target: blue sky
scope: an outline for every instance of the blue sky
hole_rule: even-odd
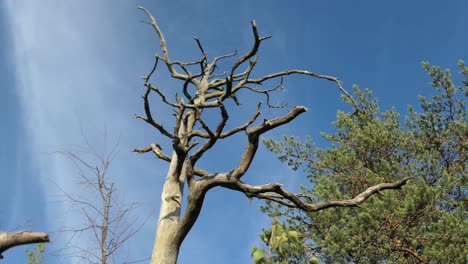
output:
[[[158,46],[153,30],[139,21],[147,18],[135,7],[142,4],[153,13],[165,34],[172,58],[178,60],[193,60],[200,56],[193,37],[198,35],[209,55],[216,56],[238,50],[245,53],[252,42],[249,20],[256,19],[260,35],[273,35],[272,39],[264,42],[257,69],[258,75],[288,68],[303,69],[339,77],[349,91],[353,84],[372,89],[384,110],[394,106],[403,113],[408,104],[417,104],[417,95],[426,93],[429,80],[419,64],[424,59],[441,66],[454,68],[458,59],[468,59],[467,15],[468,2],[464,1],[345,1],[296,1],[288,4],[284,1],[226,1],[204,0],[158,1],[92,0],[70,1],[46,0],[6,0],[0,2],[0,134],[2,145],[0,149],[1,186],[0,199],[0,230],[9,230],[17,227],[51,232],[55,242],[49,248],[60,247],[60,239],[54,231],[62,224],[74,225],[78,215],[66,213],[67,205],[59,202],[57,185],[70,192],[74,193],[77,173],[70,162],[50,152],[63,148],[72,148],[83,143],[82,132],[95,146],[102,147],[102,132],[107,130],[109,145],[119,141],[119,153],[111,168],[111,174],[119,189],[122,200],[141,203],[138,213],[142,218],[159,209],[160,193],[167,165],[148,155],[135,155],[129,150],[163,140],[154,130],[131,116],[143,111],[141,97],[144,91],[140,76],[147,74]],[[243,195],[218,188],[208,194],[201,216],[182,247],[178,263],[250,263],[250,247],[257,242],[257,234],[270,220],[258,212],[259,201],[250,204]],[[331,83],[300,77],[292,77],[285,80],[287,90],[274,99],[291,105],[302,104],[309,108],[308,112],[289,125],[267,135],[279,138],[282,134],[312,135],[314,141],[323,144],[319,137],[319,131],[329,131],[337,109],[349,109],[340,99],[338,89]],[[299,173],[292,172],[262,148],[244,181],[252,183],[282,182],[293,190],[303,180]],[[211,170],[227,171],[237,164],[245,138],[237,137],[232,142],[225,142],[201,163]],[[142,231],[123,248],[122,261],[149,257],[154,237],[156,213]],[[5,263],[25,263],[24,248],[15,248],[5,254]],[[169,93],[177,89],[161,66],[157,84]],[[242,116],[252,110],[255,98],[244,98],[245,105],[233,120],[244,123]],[[155,103],[161,121],[170,122],[170,115]],[[45,263],[68,263],[62,259],[50,256]],[[283,112],[264,109],[266,116],[279,115]]]

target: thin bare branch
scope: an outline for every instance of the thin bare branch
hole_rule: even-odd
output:
[[[179,107],[179,105],[175,103],[168,101],[166,97],[162,91],[158,88],[154,86],[151,84],[145,84],[145,86],[155,92],[161,97],[162,101],[168,105],[169,105],[175,108]]]
[[[200,71],[201,73],[205,73],[206,69],[210,67],[208,66],[207,68],[207,60],[208,56],[205,52],[201,43],[198,37],[196,37],[194,38],[203,56],[203,59],[199,62],[201,70]],[[211,71],[209,69],[207,73],[208,76]]]
[[[137,148],[132,151],[140,154],[149,152],[153,152],[157,157],[170,163],[171,159],[171,158],[161,152],[162,148],[160,148],[159,144],[153,143],[148,147],[144,148]],[[202,169],[198,168],[195,167],[193,170],[195,175],[198,176],[202,177],[207,176],[212,174]]]
[[[216,74],[210,74],[209,79],[211,79],[217,77],[222,77],[226,76],[227,72],[225,70],[224,72]],[[210,86],[209,89],[213,89],[218,91],[220,90],[218,86],[216,85],[212,86]],[[221,81],[220,79],[219,79],[212,80],[212,83],[215,84],[219,82],[220,81]]]
[[[160,145],[156,143],[152,143],[149,147],[145,148],[136,148],[132,151],[138,153],[144,153],[152,151],[158,158],[166,161],[170,162],[171,158],[160,151],[162,150],[162,149]]]
[[[190,71],[188,70],[187,66],[189,66],[193,64],[197,64],[201,63],[202,60],[196,60],[198,61],[185,63],[177,61],[171,63],[172,65],[176,65],[179,66],[187,75],[189,79],[191,75],[192,75]]]
[[[209,139],[200,147],[194,152],[190,158],[192,165],[194,166],[199,158],[201,158],[203,154],[211,148],[217,141],[219,139],[228,119],[229,119],[229,116],[224,106],[220,100],[219,105],[220,103],[221,119],[219,123],[215,132],[212,132],[207,125],[199,115],[198,117],[198,121],[203,125],[201,126],[205,129],[209,136]]]
[[[82,216],[83,222],[82,226],[78,226],[62,228],[59,232],[65,232],[73,234],[66,244],[66,248],[73,250],[68,256],[82,259],[89,263],[109,263],[118,248],[135,234],[145,224],[147,220],[140,225],[135,227],[137,217],[127,223],[123,223],[128,215],[136,208],[134,203],[127,205],[119,204],[114,197],[116,191],[115,184],[108,179],[107,174],[110,162],[106,157],[112,158],[113,154],[107,155],[100,155],[88,144],[89,150],[85,152],[97,159],[100,166],[94,166],[81,157],[77,154],[69,151],[64,151],[66,157],[70,159],[87,171],[91,172],[93,176],[87,176],[85,172],[80,169],[80,172],[87,181],[88,187],[93,187],[92,194],[99,199],[94,201],[75,197],[63,191],[64,195],[72,204],[71,208],[79,205]],[[84,233],[88,234],[89,238],[93,238],[94,243],[87,248],[82,248],[78,246],[67,246],[73,242],[79,243],[79,240]],[[158,150],[156,144],[152,144],[150,152],[152,149]],[[91,177],[96,179],[91,181]],[[146,150],[140,150],[141,153]],[[111,153],[115,152],[114,148]]]
[[[211,64],[216,65],[217,62],[223,59],[235,56],[236,54],[237,56],[237,50],[232,53],[224,55],[219,56],[214,58]]]
[[[173,77],[179,79],[184,80],[188,78],[188,76],[178,73],[174,68],[169,58],[169,56],[166,41],[163,34],[158,25],[155,19],[151,13],[148,10],[141,6],[138,6],[137,8],[144,11],[146,15],[147,15],[151,22],[150,22],[153,28],[157,34],[159,39],[160,45],[163,52],[163,61],[165,62],[166,66]]]
[[[255,122],[255,121],[261,113],[260,108],[262,103],[260,102],[259,101],[255,114],[251,117],[252,118],[242,125],[234,128],[226,132],[222,133],[219,137],[221,139],[226,138],[235,134],[242,131],[246,131],[246,130],[251,124]],[[209,135],[199,130],[194,130],[190,135],[190,137],[194,137],[209,138]]]
[[[233,78],[233,76],[236,69],[245,62],[247,61],[257,53],[260,45],[261,41],[271,38],[271,36],[263,37],[259,37],[255,21],[252,21],[251,24],[254,37],[254,44],[251,50],[237,60],[234,64],[231,70],[230,77],[231,81]]]
[[[217,68],[217,62],[220,60],[231,57],[237,55],[237,51],[232,52],[234,53],[224,55],[217,57],[214,58],[212,62],[208,65],[209,70],[210,69],[207,80],[217,77],[225,76],[227,73],[227,71],[217,74],[214,74],[214,72]],[[218,82],[218,80],[213,80],[210,84],[209,90],[210,89],[215,89],[219,87],[220,86],[211,86],[214,84]]]
[[[285,106],[284,104],[278,105],[272,105],[270,102],[270,93],[276,91],[284,90],[284,87],[282,83],[283,81],[283,79],[281,77],[280,83],[276,86],[272,88],[263,90],[255,87],[251,87],[247,85],[244,85],[239,88],[242,88],[247,89],[255,93],[260,93],[265,95],[267,99],[267,103],[268,107],[273,108],[284,108]]]
[[[148,88],[144,96],[143,95],[144,103],[144,107],[146,115],[146,118],[142,116],[138,115],[135,115],[135,118],[138,118],[143,120],[157,129],[161,134],[173,139],[175,138],[175,136],[167,131],[162,125],[156,122],[153,118],[149,104],[149,96],[151,89],[152,88]]]
[[[157,66],[159,61],[159,57],[157,54],[155,57],[155,62],[150,72],[147,76],[143,77],[144,81],[145,79],[145,85],[147,82],[148,84],[151,77],[157,68]]]
[[[244,131],[252,124],[253,124],[260,114],[261,114],[260,109],[262,103],[260,102],[259,101],[255,114],[251,117],[252,118],[242,125],[231,130],[221,134],[220,137],[221,138],[226,138],[239,132]]]
[[[342,85],[342,83],[338,78],[331,76],[318,74],[313,72],[301,70],[287,70],[283,71],[264,76],[260,78],[256,79],[248,79],[247,83],[251,83],[260,84],[265,81],[268,80],[289,75],[296,74],[311,76],[316,78],[328,80],[336,83],[338,86],[340,90],[353,104],[356,109],[358,108],[357,104],[351,95],[346,91]]]

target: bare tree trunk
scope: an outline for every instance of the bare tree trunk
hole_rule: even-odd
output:
[[[189,162],[187,158],[189,147],[189,140],[187,136],[192,132],[196,117],[196,112],[192,110],[186,114],[184,121],[182,117],[183,111],[179,112],[181,114],[178,119],[175,131],[179,140],[173,142],[173,151],[161,198],[161,203],[155,241],[150,264],[157,264],[161,263],[168,264],[176,264],[179,254],[179,250],[183,240],[193,224],[188,227],[180,222],[183,197],[184,185],[186,182],[188,174],[193,177],[193,170],[191,167],[187,173],[187,165]],[[198,219],[198,213],[196,214],[186,212],[184,216],[189,215],[194,219]],[[194,103],[199,103],[200,99],[196,99]],[[199,200],[202,202],[204,197]]]
[[[2,253],[11,248],[17,246],[21,245],[37,243],[50,242],[50,240],[47,233],[24,231],[19,232],[14,232],[10,233],[0,232],[0,259],[3,259]]]
[[[212,187],[207,185],[209,184],[196,182],[188,179],[189,189],[187,206],[182,217],[180,217],[181,213],[181,198],[177,198],[176,192],[182,195],[183,187],[187,175],[190,175],[192,168],[189,161],[185,161],[182,170],[181,177],[182,179],[179,183],[180,188],[176,190],[176,185],[174,181],[167,179],[163,189],[163,196],[157,230],[156,240],[154,244],[153,252],[151,260],[151,264],[176,264],[178,257],[180,248],[183,241],[197,220],[199,216],[204,200],[206,192]],[[174,191],[171,196],[171,190]]]
[[[160,211],[157,228],[155,241],[152,253],[151,264],[163,263],[168,264],[176,264],[180,245],[176,240],[176,236],[181,210],[184,181],[178,181],[180,178],[181,169],[178,169],[180,163],[176,154],[174,151],[162,193]]]

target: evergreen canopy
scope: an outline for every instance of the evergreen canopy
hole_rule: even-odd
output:
[[[423,67],[432,79],[432,90],[430,98],[420,96],[421,113],[410,107],[404,123],[395,108],[381,113],[378,103],[369,90],[354,89],[358,107],[352,113],[338,112],[337,119],[333,124],[336,128],[335,132],[321,134],[330,143],[330,147],[325,149],[316,148],[308,137],[304,142],[294,136],[285,136],[281,142],[266,138],[264,142],[268,149],[278,154],[279,158],[295,170],[302,170],[311,183],[310,188],[302,187],[304,198],[314,202],[351,198],[370,186],[384,182],[392,182],[409,176],[413,179],[402,190],[394,192],[383,192],[370,198],[359,207],[349,208],[333,208],[313,213],[306,213],[269,202],[260,209],[273,219],[272,226],[261,234],[264,245],[253,248],[252,255],[256,263],[464,263],[468,254],[467,173],[466,164],[468,127],[466,123],[466,98],[468,94],[468,69],[461,60],[458,65],[462,79],[459,87],[455,83],[450,72],[424,62]],[[343,98],[346,103],[350,103],[349,98]]]

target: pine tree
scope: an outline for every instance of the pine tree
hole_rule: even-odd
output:
[[[468,93],[468,69],[461,60],[458,65],[463,79],[461,86],[456,86],[449,71],[423,62],[423,67],[432,79],[433,94],[430,98],[420,97],[422,113],[410,107],[404,123],[395,108],[381,113],[378,103],[369,90],[362,90],[355,86],[355,94],[358,104],[357,110],[351,113],[339,111],[334,125],[336,132],[321,134],[331,145],[325,149],[315,148],[309,138],[303,142],[298,137],[284,137],[282,141],[264,140],[265,145],[295,170],[302,169],[311,183],[312,189],[302,188],[303,194],[313,202],[351,198],[368,187],[383,182],[394,181],[410,175],[413,181],[398,192],[384,192],[369,199],[359,207],[349,208],[333,208],[313,213],[306,213],[269,203],[260,209],[273,218],[272,227],[263,231],[261,237],[267,250],[263,258],[253,258],[256,263],[309,263],[372,263],[464,263],[468,254],[467,172],[466,161],[468,127],[466,123],[466,97]],[[292,231],[297,232],[298,239],[289,238],[280,239]],[[254,247],[253,253],[264,250]],[[278,225],[282,231],[278,233]]]

